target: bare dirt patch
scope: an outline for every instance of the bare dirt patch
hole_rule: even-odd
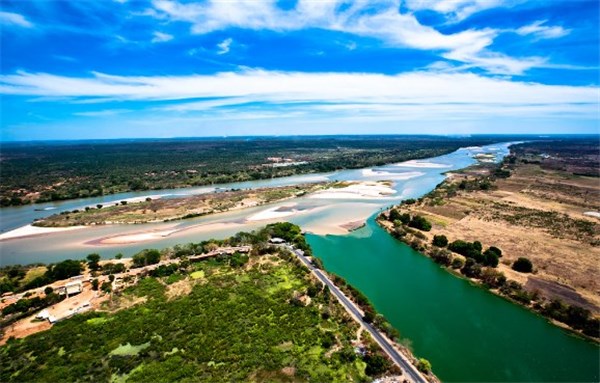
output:
[[[167,285],[166,294],[168,300],[171,300],[181,296],[184,296],[190,294],[192,290],[194,282],[191,280],[185,279],[180,281]]]

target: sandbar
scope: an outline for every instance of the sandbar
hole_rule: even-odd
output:
[[[0,234],[0,241],[11,239],[34,236],[46,234],[52,234],[60,232],[74,230],[78,229],[85,228],[85,226],[58,227],[57,228],[51,227],[39,227],[29,224],[13,230]]]
[[[241,226],[241,224],[232,222],[217,222],[215,223],[201,224],[184,227],[174,228],[173,227],[160,230],[150,230],[132,233],[114,235],[95,239],[85,242],[86,245],[98,246],[107,245],[127,245],[156,240],[168,237],[174,234],[183,232],[192,231],[197,233],[234,227]]]
[[[306,198],[317,199],[374,199],[387,197],[396,193],[394,189],[384,183],[378,182],[359,182],[361,183],[352,184],[346,187],[340,188],[331,188],[311,194]]]
[[[392,166],[401,167],[422,168],[447,168],[452,167],[452,165],[444,164],[429,162],[420,162],[415,160],[411,160],[409,161],[408,161],[392,165]]]

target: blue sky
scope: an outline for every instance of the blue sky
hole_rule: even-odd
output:
[[[1,140],[252,135],[410,133],[447,134],[491,133],[599,133],[599,2],[595,0],[550,1],[498,0],[283,1],[90,0],[68,1],[48,0],[0,1],[1,51]]]

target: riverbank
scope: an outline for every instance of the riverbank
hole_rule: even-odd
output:
[[[494,166],[479,166],[455,173],[428,195],[416,202],[400,205],[390,222],[390,209],[380,216],[378,222],[392,235],[456,273],[461,269],[461,274],[481,285],[485,285],[492,291],[543,315],[563,327],[567,326],[577,333],[598,339],[598,287],[594,276],[598,275],[600,252],[594,244],[599,231],[594,218],[582,219],[582,212],[595,207],[597,199],[589,197],[590,191],[597,194],[600,188],[592,188],[593,180],[582,177],[574,177],[550,170],[539,171],[539,166],[521,162],[524,158],[510,157],[502,170]],[[501,249],[500,257],[470,251],[476,262],[472,265],[464,265],[470,258],[445,249],[447,244],[458,240]],[[431,225],[430,231],[411,228],[403,219],[402,214],[424,217]],[[533,273],[524,273],[515,270],[514,262],[520,258],[528,258],[534,265]],[[436,235],[448,240],[432,244]]]

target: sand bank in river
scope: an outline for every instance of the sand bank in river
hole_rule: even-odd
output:
[[[397,192],[386,183],[382,182],[359,182],[340,188],[331,188],[311,194],[308,198],[317,199],[363,199],[384,198],[396,193]]]
[[[190,231],[197,233],[208,232],[210,231],[242,226],[240,223],[228,222],[215,222],[217,223],[202,224],[176,228],[170,228],[159,230],[152,230],[142,231],[134,233],[120,234],[99,238],[85,242],[86,245],[98,246],[107,245],[127,245],[150,241],[158,240],[172,235]]]
[[[273,207],[262,211],[252,215],[247,218],[247,221],[260,221],[287,217],[292,216],[298,213],[300,211],[292,207],[296,205],[292,205],[286,206]]]
[[[56,228],[40,227],[32,226],[31,224],[0,234],[0,241],[17,238],[27,237],[40,235],[47,234],[52,234],[60,232],[74,230],[78,229],[85,228],[85,226],[76,226]]]
[[[399,167],[424,168],[447,168],[452,166],[453,165],[444,164],[429,162],[420,162],[415,160],[411,160],[409,161],[404,162],[396,164],[392,166]]]
[[[317,208],[313,207],[307,208],[299,208],[297,203],[293,203],[282,206],[278,206],[269,208],[252,215],[246,218],[246,222],[250,222],[272,220],[276,219],[285,218],[309,212],[314,212]]]

